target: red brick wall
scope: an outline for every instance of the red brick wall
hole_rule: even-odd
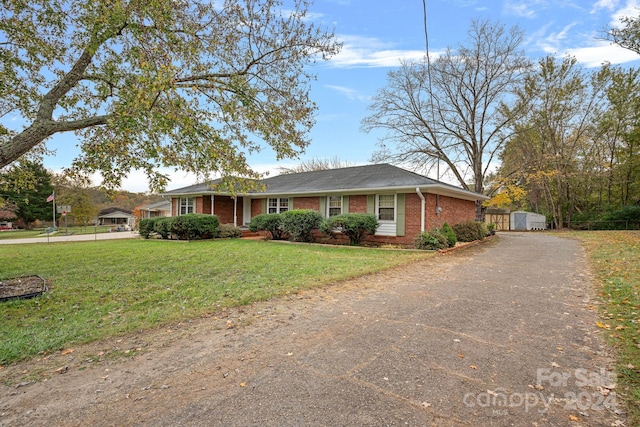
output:
[[[436,195],[432,194],[426,194],[426,210],[427,214],[425,227],[427,231],[437,227],[441,227],[446,222],[451,225],[466,221],[471,221],[475,220],[475,202],[453,198],[445,196],[439,196],[439,204],[442,209],[440,215],[436,215]]]
[[[220,224],[234,224],[234,219],[233,215],[234,209],[234,201],[232,197],[228,196],[216,195],[214,198],[214,214],[218,217]],[[236,207],[237,226],[242,225],[243,205],[243,199],[239,197]]]
[[[251,202],[251,218],[252,218],[263,213],[262,210],[263,200],[266,200],[264,199],[252,199]]]
[[[350,195],[349,198],[349,213],[366,213],[367,205],[367,195]]]
[[[320,210],[320,198],[316,196],[317,197],[293,197],[293,209],[308,209],[318,211]]]
[[[411,244],[415,238],[421,231],[421,200],[417,193],[407,193],[405,196],[405,238],[409,239],[409,243]]]
[[[195,198],[195,208],[194,213],[203,213],[203,197],[201,196],[199,196]]]
[[[439,196],[439,203],[442,210],[441,215],[436,215],[435,211],[436,205],[436,195],[423,193],[426,202],[425,223],[425,229],[430,230],[436,227],[441,227],[445,221],[450,225],[461,222],[475,219],[475,202],[463,200],[445,196]],[[405,236],[369,236],[366,241],[387,244],[393,244],[412,245],[415,238],[421,231],[421,198],[414,192],[405,194]],[[367,195],[349,195],[349,213],[366,213]],[[294,197],[294,209],[311,209],[319,211],[319,197]],[[251,216],[253,217],[262,213],[262,207],[263,199],[251,199]],[[221,196],[216,196],[215,210],[220,219],[220,223],[233,222],[231,212],[227,219],[223,220],[220,203]],[[238,224],[241,224],[242,214],[241,203],[238,203]],[[233,209],[232,200],[229,199],[230,213]],[[324,240],[324,237],[318,239]]]
[[[211,197],[213,197],[209,195],[207,196],[203,196],[202,208],[202,212],[200,213],[206,214],[210,214],[212,213],[211,204]]]
[[[214,196],[214,214],[218,217],[221,224],[233,224],[233,199],[229,196],[219,196]],[[195,199],[195,213],[204,214],[212,214],[211,209],[211,196],[197,196]],[[242,225],[243,213],[243,199],[239,197],[236,209],[237,217],[237,225]],[[180,198],[172,198],[172,212],[173,216],[179,216]],[[258,202],[258,210],[261,207],[259,199],[255,201]],[[252,216],[256,215],[252,210]]]

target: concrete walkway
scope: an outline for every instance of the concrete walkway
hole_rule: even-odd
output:
[[[48,237],[23,238],[17,239],[0,239],[0,245],[20,244],[39,243],[54,243],[61,242],[84,241],[109,240],[116,239],[138,238],[140,237],[137,232],[127,231],[115,232],[90,234],[64,235],[62,233],[53,234]]]
[[[14,389],[0,387],[0,425],[95,426],[126,425],[163,426],[597,426],[624,425],[615,396],[608,352],[596,324],[595,293],[583,251],[577,242],[549,234],[509,233],[482,245],[405,267],[251,306],[147,336],[132,336],[101,346],[143,349],[137,356],[107,365],[84,362],[79,348],[66,363],[69,370],[46,381]]]

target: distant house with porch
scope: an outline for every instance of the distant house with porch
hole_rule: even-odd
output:
[[[131,211],[116,207],[110,207],[100,211],[98,215],[98,225],[122,227],[124,229],[134,229],[136,217]]]
[[[171,200],[164,200],[146,205],[137,208],[140,213],[140,218],[168,217],[171,216]]]
[[[217,215],[221,224],[231,224],[244,227],[257,215],[265,213],[279,213],[294,209],[312,209],[327,217],[348,213],[369,213],[377,216],[380,226],[375,236],[370,236],[369,240],[380,242],[411,244],[419,233],[442,225],[446,222],[450,225],[475,219],[475,203],[489,198],[483,195],[429,178],[419,174],[388,164],[376,164],[363,166],[279,175],[261,180],[265,190],[234,195],[219,191],[216,186],[221,180],[203,183],[167,191],[163,195],[171,200],[171,217],[192,213]]]

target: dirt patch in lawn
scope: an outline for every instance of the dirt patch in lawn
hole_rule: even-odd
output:
[[[24,276],[16,278],[6,279],[0,280],[0,302],[12,299],[33,297],[41,294],[47,290],[46,286],[46,282],[42,277],[35,275],[30,276]]]

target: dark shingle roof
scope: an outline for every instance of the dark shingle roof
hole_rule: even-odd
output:
[[[138,208],[140,210],[170,210],[171,208],[171,202],[168,200],[164,200],[144,205]]]
[[[99,212],[99,216],[104,216],[116,213],[121,213],[129,215],[133,215],[133,212],[122,208],[116,207],[110,207],[104,209]]]
[[[372,165],[359,166],[336,169],[324,170],[290,174],[285,174],[262,180],[267,186],[266,193],[306,193],[368,189],[372,190],[388,188],[411,187],[434,185],[436,181],[415,173],[387,164],[376,164]]]
[[[279,175],[261,180],[266,186],[266,190],[256,193],[268,195],[289,195],[316,194],[336,192],[369,191],[378,191],[382,190],[426,188],[438,189],[447,193],[455,193],[466,198],[474,198],[483,199],[485,196],[451,185],[440,182],[410,171],[388,164],[375,164],[370,165]],[[215,193],[211,186],[221,180],[198,184],[166,192],[165,195],[175,195]]]
[[[194,194],[208,193],[212,192],[212,186],[223,181],[220,179],[215,179],[217,180],[210,181],[203,183],[194,184],[190,186],[180,188],[163,193],[163,195],[170,195],[174,194],[176,195],[189,194],[193,193]]]

